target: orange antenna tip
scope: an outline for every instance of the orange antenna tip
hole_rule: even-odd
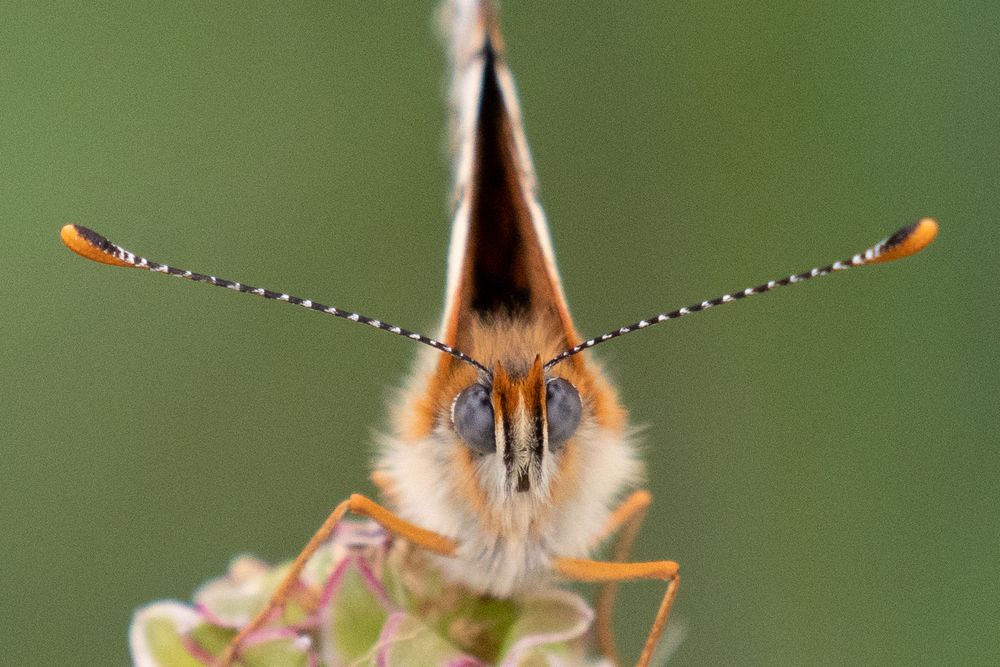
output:
[[[928,246],[936,237],[939,231],[939,225],[933,218],[925,217],[914,223],[898,230],[884,242],[880,253],[869,262],[874,263],[881,263],[903,258],[919,252]]]
[[[62,242],[73,252],[89,260],[114,266],[131,267],[135,264],[125,261],[113,254],[113,247],[107,239],[88,228],[73,224],[68,224],[61,227],[60,234]]]

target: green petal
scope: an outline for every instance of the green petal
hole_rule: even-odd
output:
[[[332,663],[355,661],[369,652],[378,639],[387,618],[387,612],[353,561],[346,564],[345,570],[340,574],[340,580],[334,583],[335,588],[322,625],[320,640],[325,658]]]
[[[204,667],[204,663],[196,659],[186,647],[183,637],[201,622],[200,616],[191,608],[178,602],[168,601],[155,602],[140,609],[135,613],[130,630],[130,647],[134,666],[139,667]]]
[[[389,667],[413,667],[417,665],[437,666],[460,660],[466,657],[460,650],[451,645],[443,638],[415,617],[402,612],[398,612],[391,615],[387,621],[383,633],[379,638],[377,648],[369,658],[373,663],[383,664]]]
[[[272,568],[262,561],[252,556],[239,556],[230,562],[226,575],[211,580],[202,585],[195,593],[194,602],[225,626],[243,627],[266,602],[280,579],[280,575]]]
[[[264,641],[253,645],[244,647],[241,653],[240,664],[244,667],[307,667],[309,663],[309,656],[310,644],[306,637],[281,637],[276,639]]]
[[[541,595],[523,600],[520,606],[520,612],[511,629],[505,644],[501,664],[520,667],[550,664],[550,657],[572,662],[583,661],[583,640],[593,620],[593,612],[582,598],[569,591],[554,589]]]
[[[203,623],[192,630],[189,635],[194,642],[208,653],[214,656],[220,655],[228,645],[230,641],[236,634],[236,630],[217,626],[207,623]]]

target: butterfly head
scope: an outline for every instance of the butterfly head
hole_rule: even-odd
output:
[[[580,423],[583,410],[580,394],[570,381],[560,377],[546,377],[541,357],[536,355],[530,366],[506,368],[498,362],[491,376],[486,382],[476,381],[457,394],[451,406],[451,423],[456,433],[468,449],[481,473],[493,477],[491,486],[499,487],[505,495],[535,491],[543,494],[547,491],[548,481],[555,464],[552,460],[575,434]]]

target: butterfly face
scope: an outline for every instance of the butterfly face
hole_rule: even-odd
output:
[[[561,378],[545,379],[540,355],[526,373],[511,375],[499,364],[494,371],[491,386],[477,382],[460,392],[452,405],[451,420],[456,432],[473,454],[483,457],[496,457],[495,467],[502,468],[501,473],[509,490],[522,493],[541,486],[546,459],[557,454],[579,427],[582,408],[580,395],[570,382]]]
[[[564,334],[551,327],[525,327],[521,317],[508,315],[485,319],[474,316],[466,341],[476,359],[492,370],[485,372],[466,364],[434,358],[436,369],[418,381],[420,399],[404,404],[401,436],[420,448],[424,442],[445,469],[438,478],[436,464],[433,485],[452,486],[452,479],[462,480],[463,505],[479,509],[487,523],[523,505],[548,505],[557,498],[571,498],[581,492],[579,467],[587,463],[591,447],[616,452],[616,447],[592,447],[595,433],[619,443],[625,417],[612,392],[588,362],[573,359],[546,371],[543,361],[564,349]],[[407,477],[414,478],[415,467],[408,467]],[[398,486],[406,488],[410,479],[401,479]]]

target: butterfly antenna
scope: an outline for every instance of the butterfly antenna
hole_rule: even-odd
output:
[[[217,286],[278,301],[285,302],[362,324],[419,342],[448,354],[475,367],[489,376],[491,372],[479,362],[460,351],[446,344],[418,333],[357,313],[344,310],[287,294],[254,287],[238,282],[201,274],[151,261],[135,254],[113,243],[99,234],[83,226],[68,224],[61,229],[60,235],[63,242],[69,249],[81,256],[94,261],[115,266],[138,268]]]
[[[821,276],[863,265],[893,261],[919,252],[933,241],[939,230],[937,222],[930,218],[924,218],[897,231],[893,235],[851,258],[775,280],[739,291],[730,293],[705,301],[653,316],[585,341],[560,353],[544,364],[546,370],[571,356],[609,340],[671,320],[751,296],[768,292],[777,288],[802,282]]]

